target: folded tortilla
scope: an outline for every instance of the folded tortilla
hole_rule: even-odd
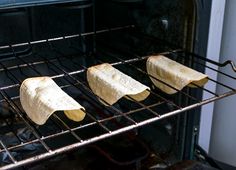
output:
[[[85,115],[84,109],[81,105],[68,95],[49,77],[36,77],[34,78],[29,78],[24,80],[20,88],[20,98],[21,104],[26,113],[31,120],[40,125],[44,124],[51,115],[56,111],[64,111],[65,115],[70,119],[76,121],[80,121],[84,119]]]
[[[166,57],[161,55],[156,55],[158,56],[150,56],[147,61],[146,65],[148,74],[151,75],[150,78],[154,85],[163,91],[168,94],[173,94],[177,92],[174,88],[178,89],[179,90],[183,89],[186,86],[192,87],[203,86],[208,80],[208,76],[185,66],[170,59]],[[175,88],[170,87],[161,82],[162,81],[173,87]],[[195,83],[198,86],[194,86]],[[156,79],[152,78],[155,77]]]
[[[127,97],[127,100],[131,98],[137,101],[141,101],[148,97],[148,95],[151,93],[148,91],[150,88],[146,86],[135,80],[129,76],[121,72],[107,63],[106,63],[98,65],[88,68],[87,73],[87,80],[90,87],[95,94],[105,101],[106,102],[104,102],[100,100],[103,104],[107,105],[107,104],[111,105],[115,103],[121,98],[125,96],[130,96],[130,98]]]

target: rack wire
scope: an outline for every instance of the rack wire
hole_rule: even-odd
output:
[[[225,88],[224,93],[218,94],[205,87],[197,87],[200,92],[206,91],[212,97],[205,99],[197,98],[186,92],[191,89],[186,88],[180,91],[169,85],[165,84],[179,92],[175,95],[181,95],[187,98],[191,101],[188,105],[177,103],[172,97],[163,93],[154,87],[149,79],[150,75],[145,70],[145,62],[148,56],[138,54],[133,51],[126,51],[113,46],[101,42],[97,49],[97,54],[87,54],[82,52],[78,47],[78,39],[83,36],[92,36],[95,32],[86,33],[17,44],[4,46],[0,47],[0,50],[6,50],[12,52],[12,57],[0,59],[0,76],[4,77],[0,83],[0,103],[2,108],[6,108],[8,116],[0,119],[1,129],[7,129],[5,133],[0,131],[0,154],[5,154],[8,158],[6,162],[2,165],[1,169],[6,169],[18,167],[84,146],[103,139],[129,131],[143,126],[178,114],[201,106],[206,104],[236,94],[235,87],[231,87],[224,82],[219,82],[209,77],[209,83],[214,83]],[[86,120],[79,122],[74,122],[67,119],[62,113],[53,114],[49,119],[46,124],[42,126],[38,126],[31,121],[26,115],[21,107],[19,100],[19,88],[22,82],[26,78],[36,76],[47,76],[51,77],[58,83],[60,87],[77,100],[86,108]],[[110,63],[125,73],[130,75],[141,82],[151,87],[149,98],[145,101],[140,102],[130,98],[131,101],[122,100],[112,106],[107,107],[100,103],[97,96],[90,90],[86,80],[86,71],[89,66],[105,62]],[[167,50],[169,51],[157,53],[167,56],[185,64],[189,61],[193,62],[195,67],[200,70],[207,68],[225,76],[231,81],[235,81],[236,77],[221,71],[218,71],[217,67],[223,67],[230,65],[234,68],[233,62],[228,61],[222,64],[191,53],[180,50]],[[18,150],[27,146],[34,147],[38,147],[41,149],[35,151],[27,157],[21,156],[15,156]],[[31,138],[23,139],[19,135],[17,129],[13,127],[16,122],[21,122],[20,126],[24,128],[30,132]],[[112,28],[96,31],[96,34],[103,34],[135,28],[131,25],[129,26]],[[32,50],[29,54],[17,55],[17,48],[27,47]],[[13,144],[8,144],[5,139],[8,133],[13,134],[16,140]],[[66,143],[60,144],[54,144],[62,139],[67,139]],[[158,109],[164,106],[172,106],[165,110]],[[114,121],[119,121],[119,126],[115,125]],[[66,53],[67,48],[74,52]],[[60,44],[66,44],[61,50]],[[152,77],[158,81],[162,81]]]

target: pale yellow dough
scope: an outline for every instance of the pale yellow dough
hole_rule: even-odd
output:
[[[45,123],[50,116],[56,111],[63,111],[69,119],[76,121],[80,121],[84,119],[85,115],[84,109],[81,105],[68,95],[49,77],[36,77],[30,78],[24,80],[20,88],[20,99],[22,107],[30,119],[37,124],[41,125]]]
[[[147,61],[146,65],[148,74],[151,75],[150,78],[156,87],[157,87],[167,94],[173,94],[177,92],[176,90],[164,84],[157,80],[160,80],[179,90],[183,89],[186,86],[193,87],[197,87],[192,84],[195,84],[199,86],[203,86],[208,80],[208,76],[192,69],[185,66],[166,57],[161,55],[156,55],[158,56],[150,56]],[[152,78],[155,77],[156,79]]]
[[[107,63],[103,64],[98,65],[88,68],[87,73],[87,80],[90,87],[94,93],[102,99],[101,102],[106,105],[108,104],[111,105],[115,103],[121,98],[125,96],[130,96],[125,98],[129,99],[131,98],[137,101],[141,101],[148,97],[150,88],[146,86],[135,80],[129,76],[121,72]]]

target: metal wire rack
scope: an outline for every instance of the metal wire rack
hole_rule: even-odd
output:
[[[235,94],[235,87],[228,86],[226,82],[219,82],[209,77],[209,83],[215,83],[225,88],[224,92],[218,94],[204,87],[198,87],[199,92],[205,91],[212,96],[206,99],[196,98],[192,96],[187,92],[189,88],[179,91],[175,96],[182,95],[190,100],[189,104],[180,104],[174,101],[173,96],[169,96],[161,92],[153,86],[145,69],[145,62],[148,56],[139,55],[131,51],[125,51],[116,47],[102,43],[97,47],[97,53],[93,54],[87,54],[81,51],[78,47],[78,40],[83,36],[93,36],[94,32],[61,37],[31,42],[4,46],[0,47],[0,50],[8,53],[12,57],[2,58],[0,61],[0,75],[2,78],[0,84],[0,96],[1,112],[6,114],[1,115],[0,124],[0,156],[5,154],[6,160],[2,165],[1,169],[15,168],[24,165],[84,146],[97,141],[135,129],[159,120],[164,119],[177,114]],[[19,100],[19,88],[22,82],[26,78],[36,76],[45,76],[47,75],[54,79],[61,88],[81,103],[86,109],[86,119],[80,122],[74,122],[65,118],[62,113],[53,114],[49,119],[46,124],[42,126],[38,126],[31,121],[26,115],[21,107]],[[100,103],[97,96],[95,96],[88,86],[86,79],[86,71],[89,66],[105,62],[109,63],[143,83],[151,87],[150,94],[147,100],[140,102],[134,100],[130,101],[123,99],[116,104],[108,107]],[[232,81],[236,80],[235,75],[230,75],[218,70],[217,67],[224,67],[229,64],[234,68],[233,63],[228,61],[222,64],[181,50],[170,50],[170,51],[160,53],[185,64],[191,61],[194,67],[200,70],[209,69],[225,76]],[[134,27],[130,26],[113,28],[96,31],[96,34],[102,34]],[[17,155],[18,150],[25,148],[29,146],[26,150],[32,152],[27,156]],[[30,137],[24,138],[19,135],[19,128],[29,132]],[[15,51],[24,47],[28,49],[26,54],[19,54]],[[9,144],[7,136],[10,134],[14,135],[15,140]],[[63,139],[67,141],[62,144],[59,141]],[[168,106],[168,109],[159,109],[164,106]],[[66,44],[62,51],[61,44]],[[118,126],[115,122],[119,122]]]

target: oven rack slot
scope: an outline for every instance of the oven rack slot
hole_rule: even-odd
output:
[[[15,115],[1,119],[1,124],[0,129],[8,129],[8,133],[12,133],[18,141],[13,144],[9,144],[3,139],[3,135],[0,134],[0,154],[6,154],[9,158],[7,163],[0,168],[3,169],[14,168],[72,150],[112,136],[117,135],[178,114],[235,94],[236,87],[231,87],[225,82],[219,82],[209,77],[209,83],[216,84],[225,88],[225,92],[218,94],[205,87],[198,87],[199,91],[209,93],[210,98],[201,99],[190,95],[191,89],[187,88],[177,93],[174,97],[165,95],[152,86],[150,91],[152,100],[139,102],[131,98],[132,101],[126,103],[120,102],[116,105],[107,107],[100,103],[89,87],[86,80],[86,71],[88,67],[97,64],[107,62],[127,73],[134,73],[134,78],[145,84],[150,84],[149,76],[143,67],[148,56],[142,55],[103,43],[97,43],[97,53],[93,54],[85,54],[75,45],[70,41],[82,38],[80,36],[92,36],[96,33],[92,32],[84,35],[81,34],[38,41],[0,47],[0,49],[9,49],[12,53],[12,58],[0,60],[0,74],[6,77],[3,84],[0,87],[0,105],[6,106],[7,110]],[[19,89],[20,85],[25,78],[35,76],[45,76],[43,75],[51,76],[60,86],[65,91],[71,88],[78,94],[75,100],[84,101],[95,108],[93,111],[85,106],[86,110],[86,120],[76,123],[64,118],[61,114],[53,114],[44,126],[36,126],[26,115],[19,104]],[[184,64],[190,63],[198,68],[206,68],[223,75],[227,77],[231,80],[236,80],[236,77],[217,69],[218,66],[223,68],[229,64],[233,67],[233,62],[219,63],[182,50],[171,50],[159,53],[175,59]],[[13,153],[29,145],[40,145],[41,151],[25,158],[21,158],[15,157]],[[15,49],[21,46],[28,47],[33,50],[38,46],[46,51],[55,54],[51,57],[34,51],[25,55],[18,55]],[[25,140],[19,138],[17,131],[14,126],[19,120],[22,126],[29,130],[32,134],[32,138]],[[70,136],[72,140],[62,146],[52,147],[50,143]],[[58,42],[66,43],[68,48],[73,49],[74,53],[70,55],[65,54],[64,49],[57,48]],[[173,99],[180,96],[189,101],[181,105]],[[96,129],[95,134],[86,136],[83,131],[94,131],[93,128]],[[42,128],[49,126],[55,130],[45,132]],[[128,26],[126,27],[120,27],[112,30],[118,30],[134,27]],[[110,32],[112,29],[100,30],[100,33]],[[168,110],[157,109],[162,106],[169,107]],[[48,70],[47,74],[40,68]],[[140,75],[144,78],[140,80]],[[130,105],[132,107],[126,108]]]

